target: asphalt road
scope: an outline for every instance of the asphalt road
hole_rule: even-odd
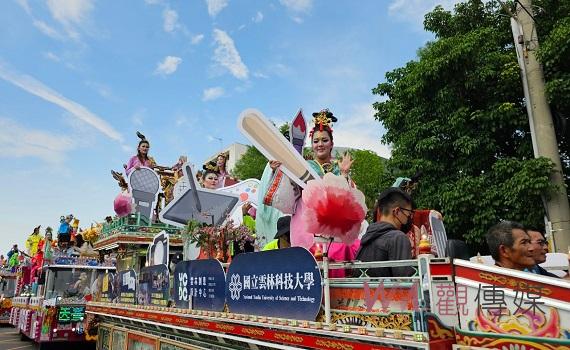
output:
[[[34,350],[38,347],[32,342],[28,340],[24,341],[20,341],[20,336],[16,329],[10,326],[2,326],[0,329],[0,350]]]
[[[11,326],[0,326],[0,350],[39,350],[39,345],[27,339],[22,341],[19,334],[16,329]],[[76,350],[79,348],[82,350],[95,350],[95,344],[93,343],[86,344],[70,343],[51,343],[42,345],[42,350],[52,350],[50,349],[59,350]]]

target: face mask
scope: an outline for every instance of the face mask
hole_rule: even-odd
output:
[[[411,229],[413,225],[413,219],[410,217],[408,217],[406,223],[402,224],[400,230],[405,233],[409,232]]]
[[[402,222],[394,213],[394,215],[401,225],[400,230],[405,233],[409,232],[413,225],[413,219],[411,215],[409,216],[403,215],[407,217],[406,222]]]

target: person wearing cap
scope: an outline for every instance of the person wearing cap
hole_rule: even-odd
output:
[[[290,228],[291,216],[283,216],[278,219],[277,224],[277,232],[273,240],[266,244],[262,250],[263,251],[277,249],[281,249],[290,247]]]
[[[408,260],[412,259],[411,244],[409,239],[405,232],[408,232],[413,224],[413,218],[414,212],[410,195],[398,188],[393,187],[381,193],[378,199],[378,207],[375,213],[376,217],[376,221],[370,225],[361,240],[360,248],[357,254],[356,259],[364,262]],[[393,267],[368,269],[367,274],[371,277],[406,277],[414,274],[414,268],[407,266],[402,267]]]

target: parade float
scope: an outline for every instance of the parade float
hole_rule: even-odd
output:
[[[458,254],[447,239],[441,217],[431,210],[424,216],[422,236],[417,245],[417,257],[411,260],[377,262],[329,261],[328,250],[332,244],[349,237],[343,232],[333,235],[321,232],[312,239],[320,247],[318,255],[303,247],[237,254],[227,263],[224,254],[198,254],[189,244],[184,229],[189,222],[223,226],[228,216],[234,217],[240,196],[234,193],[204,189],[196,183],[191,165],[185,164],[183,189],[157,213],[160,221],[179,228],[185,248],[182,261],[173,261],[169,249],[177,234],[164,229],[150,239],[143,264],[121,263],[121,259],[128,259],[128,249],[119,250],[126,241],[120,241],[131,219],[130,243],[150,234],[140,229],[141,211],[111,222],[109,227],[121,227],[117,232],[103,236],[94,246],[118,258],[116,273],[109,272],[101,277],[101,291],[86,307],[86,313],[99,323],[97,349],[177,350],[186,349],[538,349],[570,349],[570,305],[568,281],[492,266],[482,262],[454,259]],[[282,173],[310,194],[322,182],[337,187],[329,193],[351,192],[350,187],[327,176],[322,179],[305,162],[291,143],[283,138],[258,111],[248,110],[240,117],[239,128],[268,159],[280,160]],[[376,268],[404,267],[412,268],[415,272],[411,277],[369,277],[367,271]],[[306,202],[305,215],[328,215]],[[363,220],[359,214],[352,218],[341,215],[343,222]],[[154,207],[153,196],[145,195],[146,207]],[[346,227],[352,236],[359,234],[354,223]]]
[[[93,250],[91,243],[99,236],[99,226],[94,226],[82,232],[78,229],[79,220],[70,215],[61,217],[57,240],[52,239],[52,230],[48,227],[43,238],[36,229],[27,239],[28,254],[18,252],[25,258],[17,268],[17,277],[15,285],[15,295],[10,316],[10,322],[18,331],[23,339],[30,339],[42,346],[47,343],[62,342],[72,342],[77,343],[96,342],[97,326],[93,317],[89,317],[85,312],[86,303],[96,298],[101,289],[100,285],[103,274],[115,270],[114,263],[109,258],[104,261],[99,261],[99,254]]]
[[[10,270],[3,268],[0,271],[0,324],[9,324],[10,317],[13,301],[15,295],[16,289],[16,279],[17,275]]]
[[[11,324],[17,328],[23,339],[28,338],[40,344],[56,342],[93,342],[96,338],[96,323],[84,313],[87,301],[92,300],[101,289],[98,284],[102,275],[107,272],[115,269],[110,262],[102,264],[93,258],[62,256],[57,256],[51,261],[45,262],[39,273],[39,278],[34,279],[29,266],[21,266],[19,270],[18,284],[22,287],[14,300],[11,317]]]

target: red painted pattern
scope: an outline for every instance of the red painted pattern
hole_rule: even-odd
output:
[[[135,310],[116,309],[111,307],[101,307],[88,305],[87,310],[94,313],[101,313],[109,315],[123,316],[142,320],[146,320],[197,329],[219,332],[256,339],[267,342],[276,342],[289,345],[317,349],[342,350],[392,350],[396,348],[366,343],[345,340],[329,337],[309,335],[292,332],[282,331],[259,327],[238,325],[220,322],[209,321],[174,315],[165,315],[158,312]]]
[[[536,281],[533,281],[503,274],[480,270],[463,266],[456,266],[455,271],[456,277],[460,277],[483,283],[490,284],[514,290],[523,291],[530,291],[538,293],[542,296],[566,302],[570,302],[570,293],[568,293],[568,289],[550,284]]]
[[[452,276],[452,264],[450,263],[444,263],[438,264],[434,263],[429,265],[430,267],[430,274],[433,276]]]

